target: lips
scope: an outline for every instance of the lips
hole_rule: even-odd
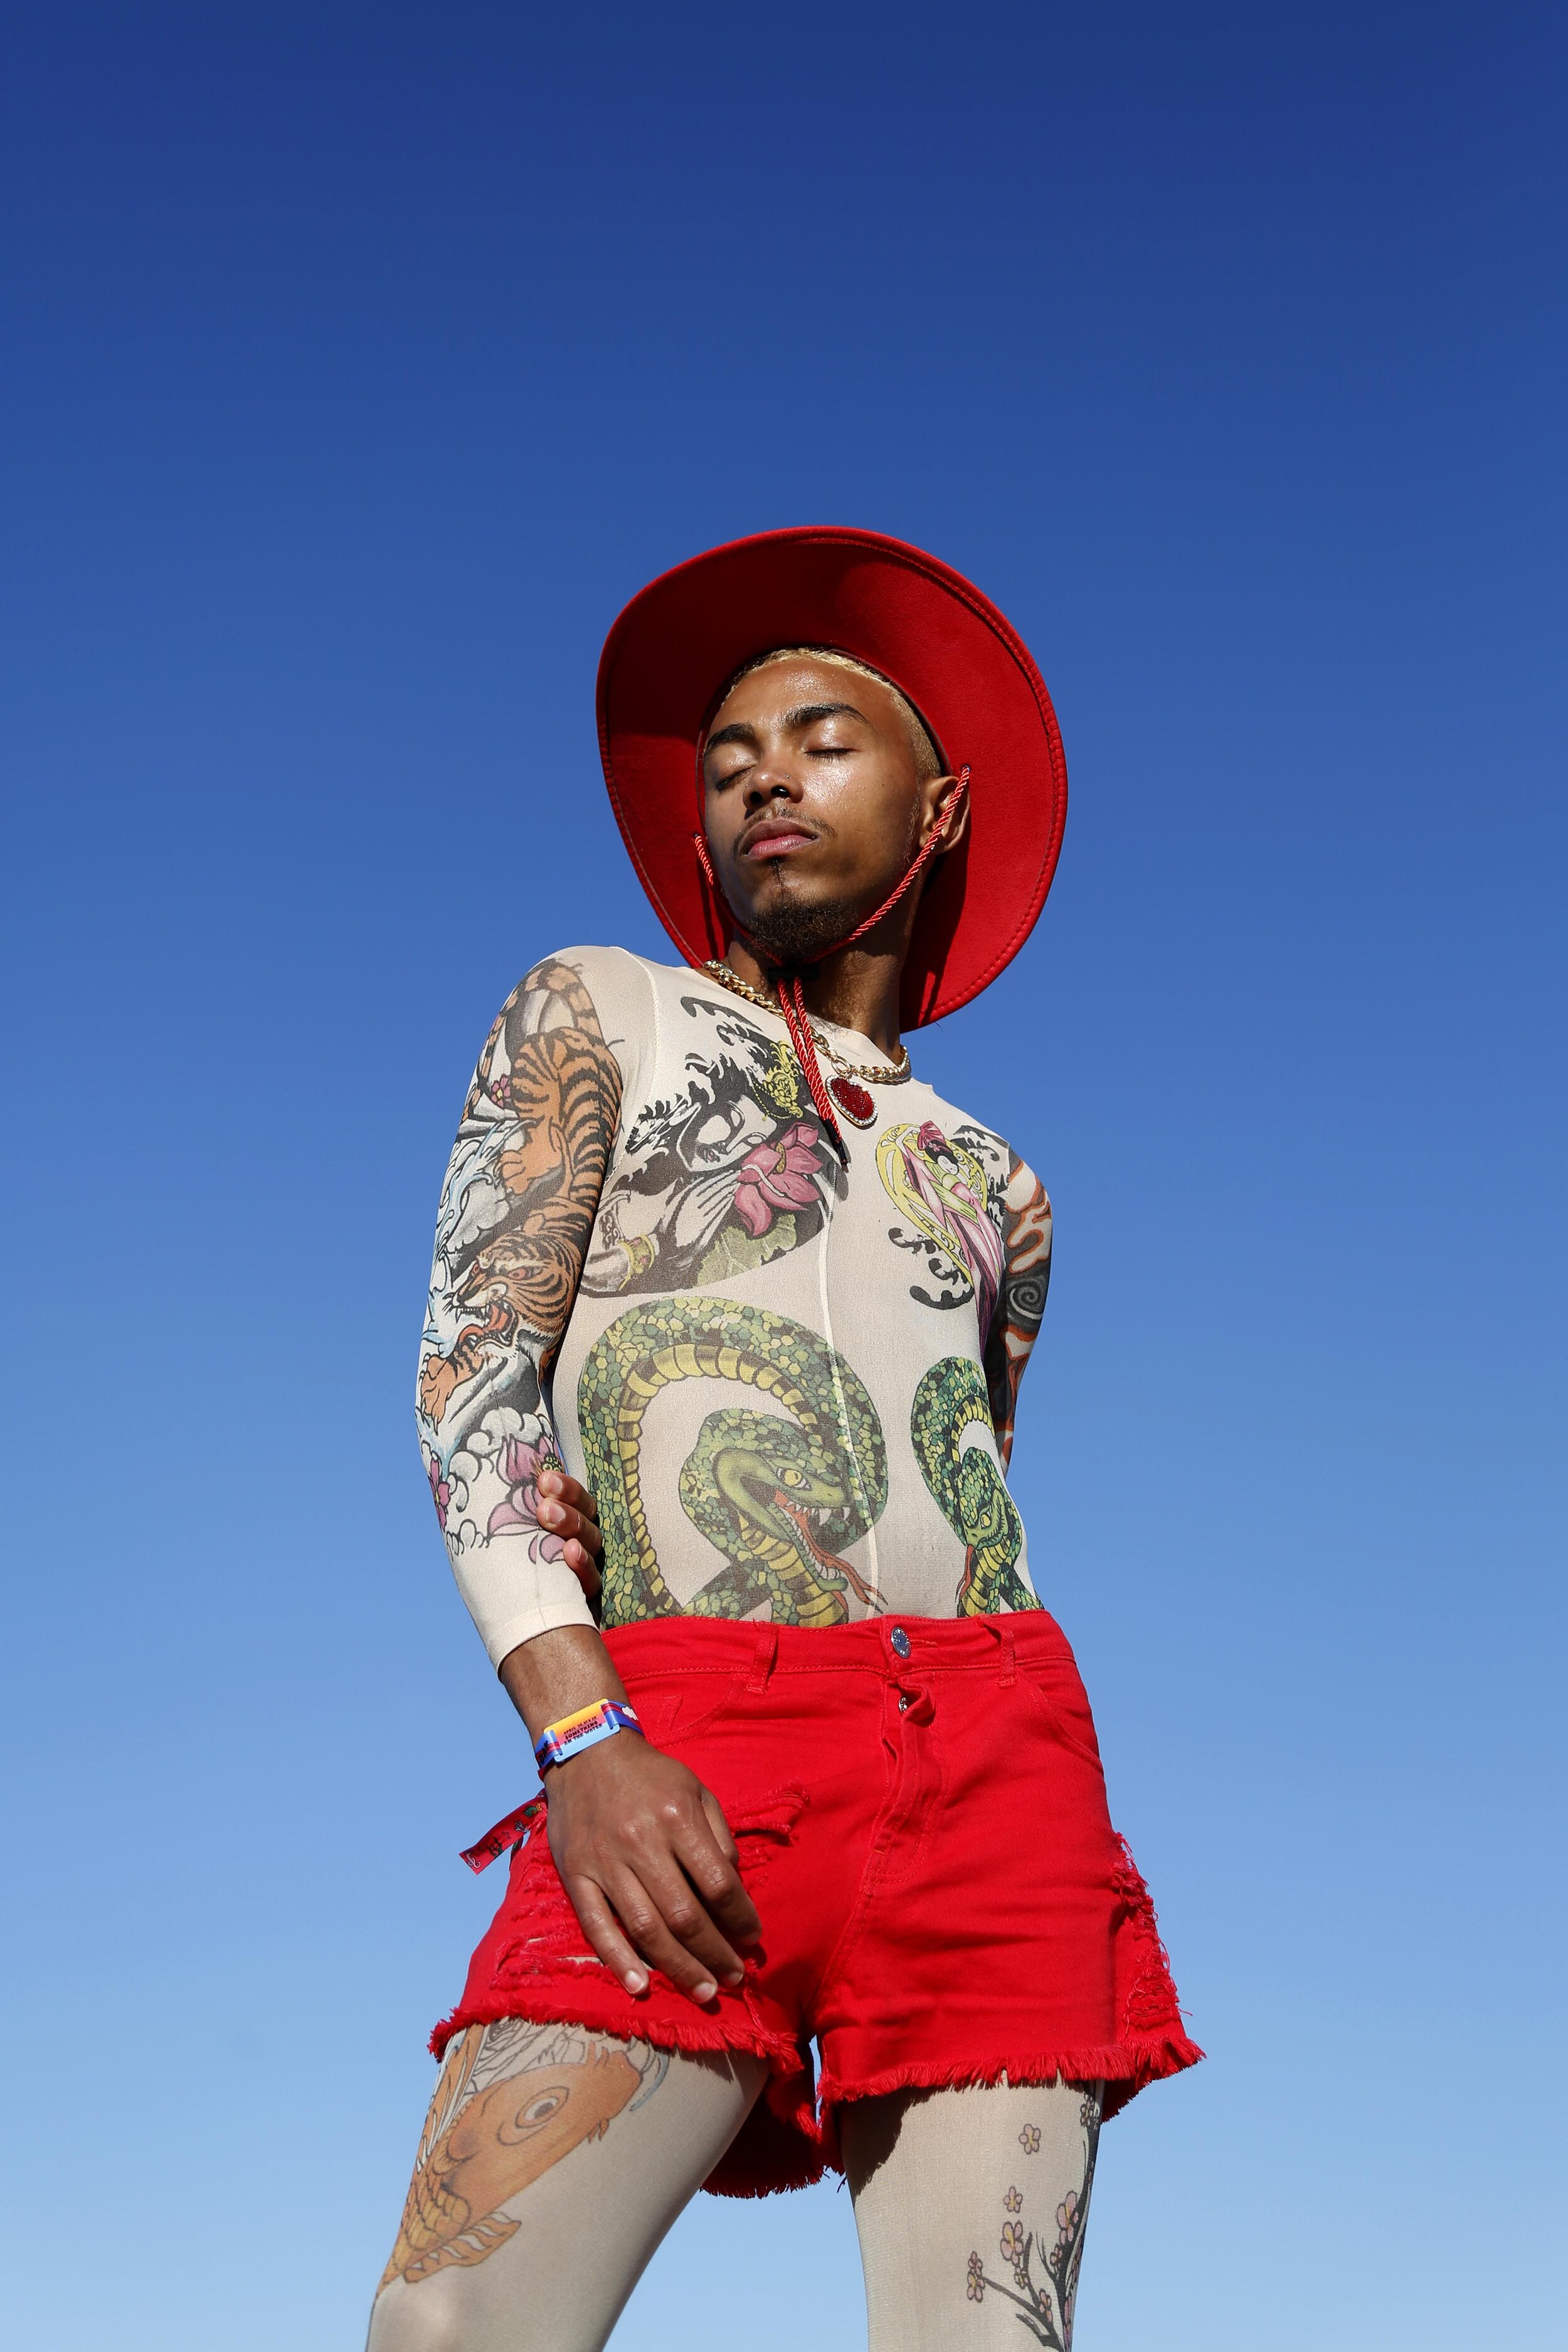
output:
[[[759,858],[789,855],[815,845],[818,836],[794,819],[773,818],[757,826],[745,837],[739,853],[743,858]]]

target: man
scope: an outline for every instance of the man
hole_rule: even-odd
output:
[[[585,2352],[603,2344],[658,2240],[699,2186],[750,2195],[847,2171],[864,2253],[872,2352],[1068,2342],[1100,2123],[1147,2082],[1193,2063],[1146,1889],[1110,1822],[1090,1712],[1064,1637],[1037,1599],[1006,1473],[1017,1389],[1046,1299],[1051,1216],[1043,1187],[1002,1139],[916,1079],[900,1034],[975,995],[1023,944],[1050,885],[1066,801],[1059,741],[1044,683],[1004,617],[958,575],[916,550],[858,530],[795,530],[718,549],[652,583],[616,623],[599,672],[600,743],[622,834],[684,966],[594,947],[548,956],[505,1005],[480,1055],[443,1193],[418,1390],[424,1456],[459,1586],[539,1755],[543,1790],[469,1857],[511,1850],[510,1888],[433,2046],[445,2062],[371,2326],[371,2352]]]

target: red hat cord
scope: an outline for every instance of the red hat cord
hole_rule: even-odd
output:
[[[801,970],[856,942],[875,928],[902,898],[936,853],[968,793],[971,769],[966,765],[960,771],[957,787],[933,830],[891,893],[873,912],[847,935],[785,967],[768,953],[738,919],[721,889],[703,833],[700,829],[691,835],[705,885],[729,915],[735,933],[777,976],[779,1008],[818,1118],[829,1133],[842,1160],[847,1161],[847,1152],[820,1068],[805,1002]]]

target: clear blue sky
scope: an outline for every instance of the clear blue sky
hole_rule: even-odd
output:
[[[592,677],[608,622],[647,576],[709,543],[773,525],[835,519],[905,535],[973,574],[1031,642],[1058,701],[1074,793],[1058,884],[1032,945],[981,1004],[916,1042],[920,1069],[1013,1137],[1057,1200],[1058,1278],[1023,1407],[1016,1483],[1043,1590],[1078,1646],[1108,1751],[1113,1807],[1151,1878],[1206,2067],[1142,2099],[1106,2136],[1081,2300],[1080,2352],[1529,2352],[1562,2343],[1563,2045],[1563,1256],[1564,16],[1548,6],[601,8],[245,5],[11,8],[1,103],[6,1128],[11,1312],[4,1364],[8,1613],[7,2337],[37,2352],[352,2352],[395,2224],[430,2076],[423,2048],[495,1896],[455,1854],[531,1785],[524,1746],[449,1582],[413,1443],[413,1362],[437,1183],[472,1056],[499,999],[541,950],[588,938],[662,952],[610,823],[595,754]],[[618,2337],[632,2352],[863,2344],[847,2200],[826,2190],[755,2209],[700,2204],[661,2255]]]

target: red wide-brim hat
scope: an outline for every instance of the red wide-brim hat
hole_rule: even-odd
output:
[[[1055,871],[1066,816],[1067,778],[1059,731],[1047,691],[1029,652],[1002,614],[961,574],[919,549],[868,530],[808,527],[765,533],[710,550],[660,576],[632,599],[611,627],[599,665],[596,703],[604,772],[621,833],[656,913],[684,960],[694,966],[724,953],[723,913],[705,886],[692,838],[704,821],[700,749],[718,693],[748,660],[777,647],[818,645],[855,656],[897,684],[928,723],[952,772],[970,769],[970,830],[959,847],[937,862],[923,890],[903,980],[900,1018],[906,1028],[935,1021],[976,996],[1018,952],[1037,920]]]

